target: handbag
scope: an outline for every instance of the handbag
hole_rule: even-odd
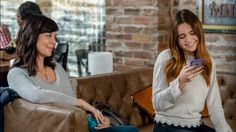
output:
[[[111,107],[100,102],[96,102],[94,105],[94,107],[98,109],[98,110],[102,112],[102,113],[105,117],[109,118],[110,122],[110,126],[123,126],[127,124],[121,119],[117,113],[115,113]]]

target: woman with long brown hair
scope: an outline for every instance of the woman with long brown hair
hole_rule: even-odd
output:
[[[194,13],[186,9],[184,9],[177,12],[175,17],[171,23],[169,33],[169,48],[160,53],[155,63],[153,77],[153,87],[152,100],[155,111],[156,111],[154,132],[169,132],[181,131],[192,132],[201,131],[212,132],[216,131],[225,132],[232,132],[232,131],[225,119],[224,113],[222,108],[218,85],[216,78],[216,71],[214,62],[206,48],[204,34],[201,22]],[[203,110],[205,102],[207,104],[210,117],[214,125],[215,130],[201,123],[201,111]]]
[[[9,87],[13,89],[23,98],[34,103],[47,103],[51,102],[60,104],[76,106],[81,108],[87,111],[92,114],[92,121],[96,122],[91,125],[90,131],[97,131],[101,132],[112,131],[137,132],[137,128],[133,126],[123,126],[111,127],[110,122],[108,118],[103,116],[101,112],[87,102],[80,98],[76,98],[76,94],[73,89],[75,89],[75,85],[71,84],[69,77],[60,64],[53,60],[53,53],[55,48],[57,32],[59,30],[57,24],[52,19],[42,15],[31,15],[24,20],[18,34],[16,42],[18,45],[16,49],[17,57],[11,69],[8,74],[8,79]],[[88,124],[92,124],[90,122],[88,119]]]

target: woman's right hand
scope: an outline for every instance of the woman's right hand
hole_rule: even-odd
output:
[[[102,111],[101,113],[98,109],[94,108],[94,111],[93,109],[92,113],[96,120],[98,124],[103,124],[101,123],[105,122],[105,118],[102,113]]]
[[[82,108],[87,111],[91,112],[96,120],[98,124],[101,123],[105,122],[105,119],[102,113],[97,109],[82,99],[80,98],[78,98],[77,101],[77,106],[78,106]]]
[[[103,128],[108,126],[110,125],[110,121],[109,119],[104,117],[102,113],[97,109],[82,99],[80,98],[78,98],[77,101],[77,106],[83,108],[83,109],[92,113],[98,124],[99,129],[100,128]]]
[[[180,72],[178,76],[179,80],[179,86],[180,90],[182,90],[185,84],[186,83],[190,81],[197,75],[202,73],[204,69],[203,70],[203,66],[198,67],[194,66],[183,66],[183,67]]]
[[[101,123],[97,125],[98,126],[94,128],[99,129],[105,128],[110,126],[110,122],[109,118],[105,117],[104,118],[104,122]]]

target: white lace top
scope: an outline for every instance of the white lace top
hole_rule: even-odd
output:
[[[179,79],[177,78],[168,84],[167,83],[165,77],[164,71],[164,67],[166,63],[171,57],[170,50],[168,49],[162,52],[158,57],[155,64],[154,68],[153,79],[153,87],[152,100],[154,108],[156,113],[155,117],[155,121],[163,123],[172,124],[175,126],[180,126],[195,127],[201,125],[201,116],[200,112],[203,110],[206,99],[210,117],[215,127],[216,131],[223,132],[232,132],[231,128],[230,128],[225,119],[224,112],[222,108],[222,105],[219,92],[219,88],[217,83],[215,66],[213,61],[213,67],[211,77],[212,77],[210,87],[208,87],[202,75],[198,75],[191,80],[190,82],[186,83],[182,91],[180,91],[179,86]],[[187,65],[193,57],[194,56],[187,56]]]

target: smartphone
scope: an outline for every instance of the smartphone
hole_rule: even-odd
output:
[[[199,59],[192,59],[190,62],[190,66],[196,65],[194,66],[198,67],[203,66],[204,60],[201,58],[197,58]]]

